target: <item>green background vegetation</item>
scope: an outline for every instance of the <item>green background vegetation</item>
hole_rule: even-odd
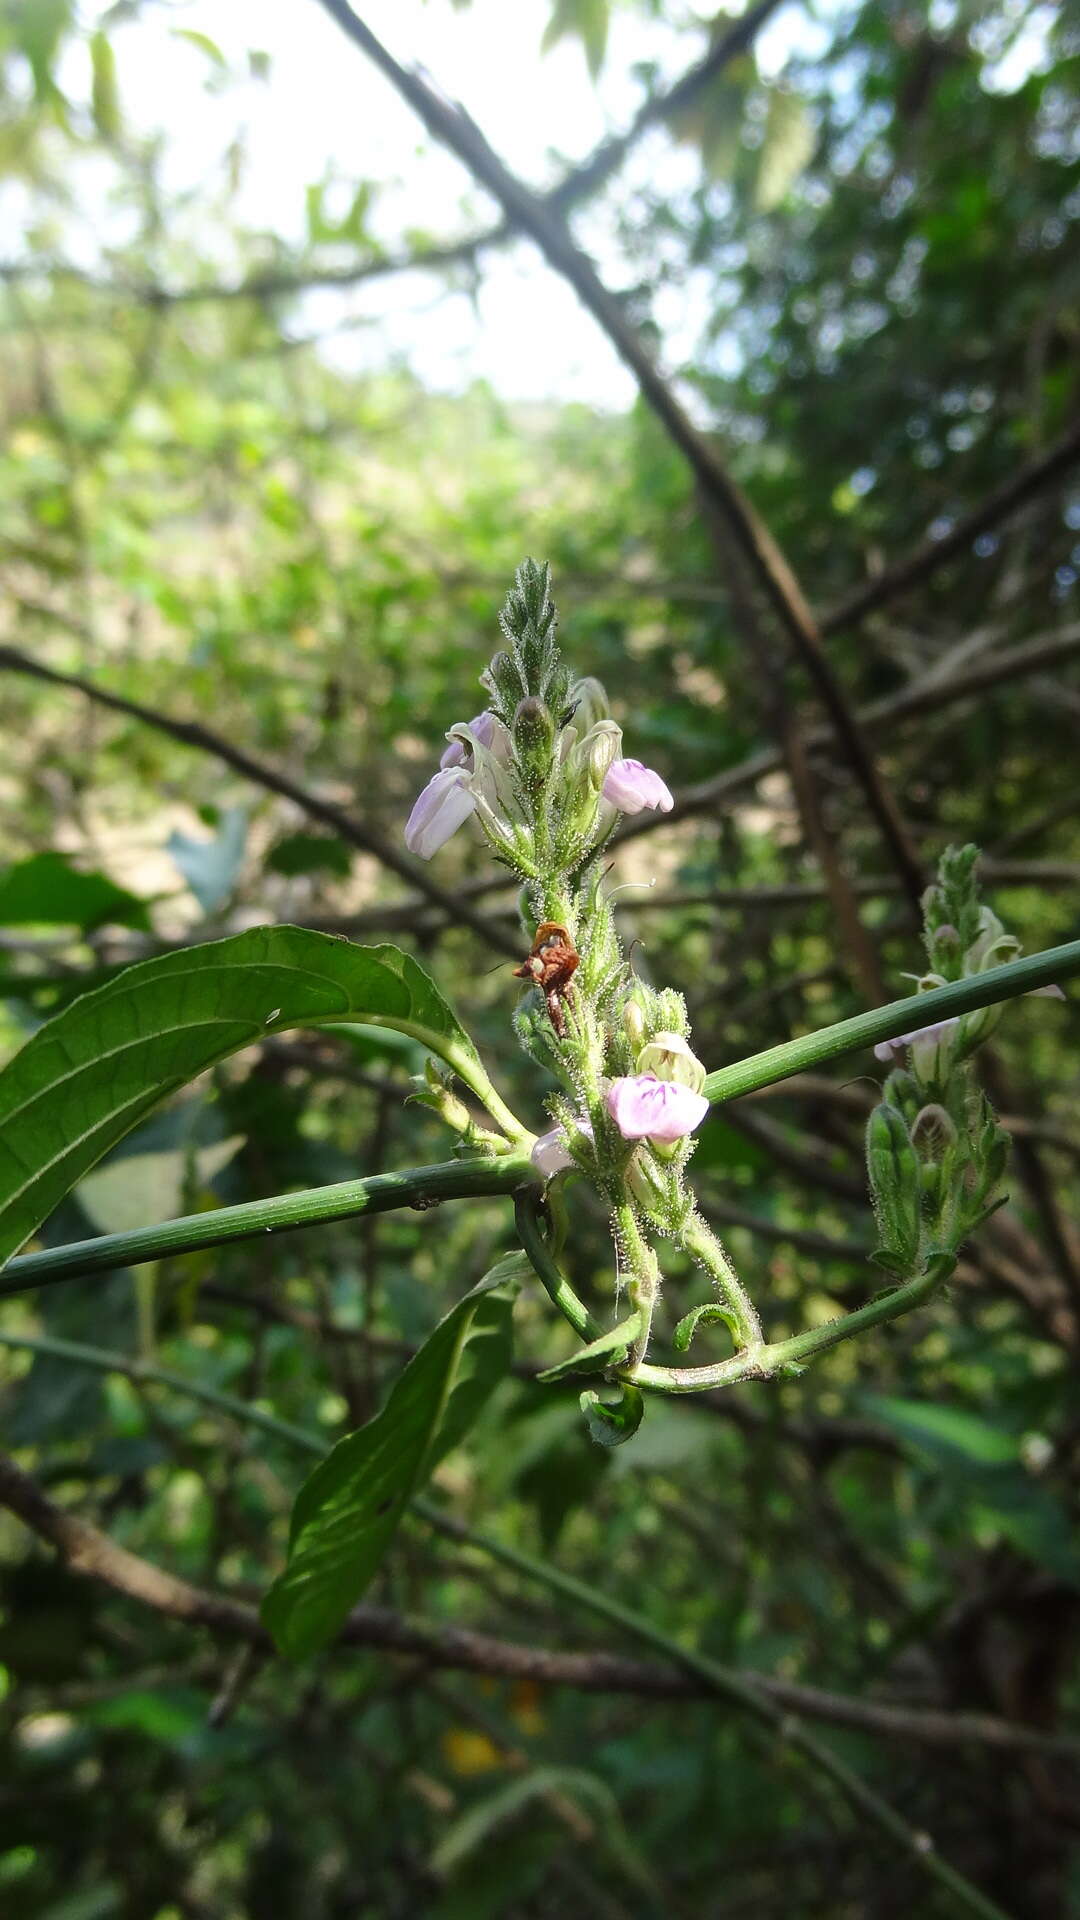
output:
[[[661,770],[681,805],[618,849],[624,930],[641,970],[688,995],[696,1050],[710,1068],[851,1013],[906,992],[921,959],[900,877],[809,674],[652,410],[509,398],[490,383],[437,392],[392,349],[393,318],[349,303],[392,286],[402,261],[489,231],[497,215],[478,193],[455,232],[384,234],[379,179],[308,183],[304,243],[238,221],[228,167],[181,202],[168,185],[170,139],[146,135],[123,82],[131,4],[91,17],[58,0],[0,3],[0,330],[0,1043],[6,1058],[44,1018],[133,958],[278,920],[407,946],[470,1024],[515,1109],[542,1127],[541,1076],[508,1046],[516,901],[465,832],[423,874],[483,918],[488,938],[421,892],[400,865],[402,823],[451,723],[474,714],[505,588],[525,552],[551,560],[569,663],[606,681],[630,751]],[[988,897],[1029,951],[1077,936],[1080,499],[1076,478],[1080,132],[1076,20],[1034,4],[886,4],[822,8],[818,50],[763,78],[748,44],[655,124],[571,216],[636,329],[780,544],[824,626],[828,656],[927,869],[949,842],[980,842]],[[33,1920],[328,1920],[594,1914],[870,1920],[961,1911],[768,1729],[566,1598],[419,1520],[408,1523],[370,1596],[384,1627],[296,1668],[76,1574],[7,1513],[0,1520],[0,1909]],[[1080,1909],[1076,1718],[1080,1146],[1075,989],[1070,1006],[1022,1002],[1002,1022],[990,1085],[1016,1136],[1010,1203],[968,1250],[945,1300],[825,1357],[802,1377],[650,1410],[635,1440],[611,1454],[587,1440],[573,1382],[542,1387],[530,1376],[571,1350],[537,1288],[515,1308],[515,1370],[432,1482],[439,1510],[616,1600],[661,1632],[771,1686],[850,1766],[1009,1916],[1045,1920]],[[417,1342],[514,1240],[505,1200],[342,1222],[0,1301],[2,1442],[56,1504],[183,1580],[254,1603],[280,1568],[304,1453],[216,1393],[330,1443],[375,1413]],[[446,1131],[406,1094],[424,1055],[407,1037],[364,1028],[276,1037],[225,1062],[128,1138],[56,1211],[45,1245],[448,1156]],[[775,1339],[867,1299],[878,1289],[860,1148],[875,1066],[869,1056],[733,1104],[703,1128],[693,1178]],[[603,81],[608,24],[665,34],[666,77],[644,64],[635,98],[657,97],[731,25],[658,0],[558,0],[550,21]],[[243,167],[245,98],[276,80],[257,46],[242,69],[205,41],[206,86],[236,105],[235,170]],[[613,1298],[605,1221],[574,1201],[574,1283],[602,1311]],[[87,1344],[193,1382],[205,1397],[43,1350],[34,1341]],[[493,257],[466,244],[429,274],[430,316]],[[631,1661],[574,1686],[544,1678],[544,1650]],[[228,758],[220,743],[346,815],[353,838]],[[702,1296],[699,1276],[669,1260],[660,1337]],[[639,158],[680,142],[689,184],[663,193]],[[869,937],[870,980],[836,918],[847,886]],[[379,338],[366,372],[332,350],[343,327]],[[33,674],[77,675],[142,715]],[[1045,1739],[999,1745],[976,1713]],[[664,331],[689,288],[695,338]],[[452,1628],[492,1636],[470,1664]],[[434,1629],[400,1648],[388,1619]],[[506,86],[545,85],[540,55]],[[185,743],[162,718],[212,730]]]

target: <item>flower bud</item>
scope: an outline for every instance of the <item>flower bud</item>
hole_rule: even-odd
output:
[[[504,713],[512,713],[523,692],[522,678],[516,661],[509,652],[501,651],[493,657],[489,666],[481,676],[481,683],[495,695],[497,704],[501,706]]]
[[[920,1157],[929,1162],[940,1162],[948,1148],[957,1141],[956,1126],[944,1107],[937,1103],[930,1103],[921,1107],[911,1126],[910,1138]]]
[[[883,1245],[881,1250],[906,1273],[915,1271],[921,1240],[921,1199],[920,1164],[903,1117],[891,1106],[879,1105],[870,1116],[866,1139],[867,1166],[873,1204]]]
[[[586,773],[590,787],[596,793],[601,789],[610,768],[621,750],[622,740],[621,728],[611,719],[603,719],[596,722],[580,740],[570,757],[569,766],[574,774]]]
[[[641,1046],[645,1038],[646,1028],[645,1012],[636,994],[633,990],[624,1005],[623,1014],[623,1023],[625,1031],[636,1052]]]
[[[571,724],[578,735],[583,737],[600,721],[610,718],[610,709],[605,691],[600,681],[592,677],[585,677],[575,682],[570,691]]]
[[[647,1219],[654,1220],[657,1214],[666,1210],[669,1196],[669,1182],[653,1156],[636,1149],[627,1166],[625,1176],[630,1191],[636,1203]]]
[[[533,694],[518,703],[513,716],[512,729],[514,748],[519,762],[530,776],[538,776],[542,780],[547,774],[552,761],[555,728],[552,714],[543,700]]]
[[[649,1074],[662,1081],[671,1082],[688,1087],[696,1094],[701,1093],[706,1077],[706,1070],[689,1046],[685,1039],[675,1032],[662,1031],[654,1035],[639,1053],[636,1064],[637,1074]]]

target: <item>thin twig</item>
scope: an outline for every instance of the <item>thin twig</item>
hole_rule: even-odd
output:
[[[262,788],[290,800],[309,816],[327,826],[349,844],[373,855],[383,866],[399,875],[450,919],[466,924],[489,944],[516,957],[520,943],[499,926],[493,924],[458,894],[451,894],[432,880],[418,863],[372,827],[241,748],[201,722],[183,721],[107,690],[86,677],[54,669],[11,646],[0,646],[0,670],[12,671],[83,694],[94,703],[129,717],[178,741],[182,745],[210,753]]]
[[[910,591],[953,557],[969,548],[976,537],[1009,516],[1014,510],[1070,469],[1080,456],[1080,419],[1074,421],[1049,449],[1018,468],[1012,477],[959,519],[940,540],[928,540],[878,574],[872,581],[855,590],[822,616],[821,632],[828,636],[858,622],[870,612]]]
[[[105,280],[68,263],[34,260],[0,263],[0,282],[14,286],[32,279],[67,280],[96,294],[164,311],[174,307],[242,299],[267,300],[314,290],[346,290],[387,276],[473,264],[480,253],[515,239],[516,227],[512,219],[503,219],[486,229],[462,239],[399,253],[378,253],[348,266],[332,268],[263,269],[234,282],[209,282],[171,289],[158,282]],[[781,0],[758,0],[671,87],[647,96],[625,132],[604,138],[587,158],[567,171],[561,181],[537,197],[556,214],[565,214],[597,190],[616,172],[645,132],[669,117],[685,110],[732,62],[751,47],[759,30]]]

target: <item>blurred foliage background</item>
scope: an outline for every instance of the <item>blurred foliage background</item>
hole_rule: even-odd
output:
[[[486,916],[487,943],[382,861],[452,722],[474,714],[501,598],[524,553],[551,559],[567,657],[606,682],[631,750],[665,773],[680,805],[617,848],[624,926],[640,969],[685,991],[708,1066],[859,1010],[867,990],[834,912],[837,886],[854,891],[884,1000],[921,966],[901,879],[817,696],[667,434],[574,304],[548,308],[553,272],[414,120],[378,122],[405,109],[317,5],[234,15],[159,0],[5,0],[0,9],[0,712],[0,1041],[7,1055],[48,1014],[131,958],[275,919],[413,948],[475,1029],[520,1112],[542,1124],[540,1076],[508,1047],[516,902],[462,834],[431,875]],[[517,96],[547,101],[548,148],[521,157],[782,547],[822,621],[829,659],[926,865],[951,841],[979,841],[988,896],[1029,951],[1077,935],[1080,506],[1077,407],[1080,28],[1074,13],[1023,0],[763,6],[723,58],[734,20],[682,0],[562,0],[520,9],[513,69],[497,65],[511,9],[420,1],[377,12],[404,63],[462,42],[478,60],[469,111],[507,125]],[[588,1443],[574,1391],[530,1379],[564,1349],[540,1298],[517,1309],[518,1371],[435,1481],[449,1513],[616,1598],[667,1633],[779,1688],[807,1685],[810,1721],[913,1827],[1017,1920],[1080,1912],[1077,1703],[1080,1272],[1076,1004],[1014,1007],[995,1047],[994,1092],[1017,1137],[1010,1204],[971,1247],[947,1299],[788,1380],[660,1408],[615,1456]],[[960,1911],[761,1729],[704,1689],[558,1686],[452,1655],[353,1645],[296,1670],[76,1575],[7,1514],[0,1524],[0,1909],[33,1920],[344,1920],[360,1916],[717,1915],[857,1920]],[[332,1440],[375,1410],[412,1346],[512,1237],[508,1208],[496,1201],[335,1225],[4,1299],[0,1312],[0,1418],[5,1442],[57,1503],[198,1586],[256,1598],[278,1567],[302,1459],[284,1440],[180,1390],[190,1380]],[[447,1155],[435,1118],[405,1100],[418,1049],[373,1031],[267,1042],[191,1088],[84,1182],[42,1236],[58,1241]],[[695,1181],[776,1338],[876,1291],[861,1152],[871,1061],[736,1102],[702,1132]],[[419,1523],[405,1532],[373,1598],[396,1616],[540,1649],[635,1655],[629,1639]],[[361,104],[327,123],[325,171],[308,178],[298,102],[318,121],[320,67]],[[573,1270],[598,1303],[612,1296],[603,1221],[577,1206]],[[257,195],[269,113],[290,212]],[[697,1294],[672,1261],[661,1315],[669,1328]],[[1029,1729],[1027,1748],[973,1735],[973,1713]],[[422,186],[408,198],[390,133],[401,125]],[[600,128],[596,147],[560,100],[560,74]],[[353,841],[307,810],[305,794],[344,810]],[[557,373],[579,349],[586,369],[568,398]],[[51,1342],[109,1350],[94,1366]],[[139,1380],[140,1358],[180,1379]]]

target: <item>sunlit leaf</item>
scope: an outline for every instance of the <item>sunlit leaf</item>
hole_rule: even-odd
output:
[[[11,1255],[98,1160],[162,1101],[220,1059],[270,1034],[295,1026],[356,1019],[405,1032],[437,1052],[447,1046],[475,1058],[471,1043],[431,980],[413,959],[392,946],[360,947],[311,931],[287,927],[255,929],[223,941],[166,954],[127,969],[94,993],[81,997],[34,1036],[0,1074],[0,1261]]]
[[[815,128],[807,107],[799,96],[778,87],[769,91],[768,107],[754,190],[754,204],[759,211],[769,212],[781,203],[814,154],[816,142]]]
[[[542,41],[542,51],[546,52],[564,37],[575,37],[582,40],[591,77],[595,80],[603,65],[606,50],[610,16],[610,0],[554,0],[553,11]]]
[[[115,56],[111,43],[103,33],[97,32],[91,37],[90,46],[92,65],[92,87],[91,100],[94,123],[103,139],[114,140],[120,135],[121,123]]]

